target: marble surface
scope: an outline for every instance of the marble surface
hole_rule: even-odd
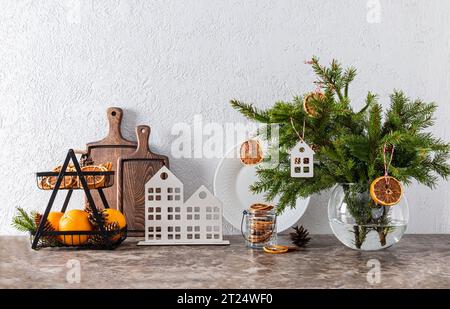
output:
[[[30,249],[28,238],[17,236],[0,236],[0,288],[450,288],[450,235],[407,235],[394,247],[378,252],[357,252],[342,246],[333,236],[315,236],[307,248],[287,254],[273,255],[259,251],[247,249],[239,237],[229,237],[231,246],[178,246],[140,247],[136,246],[137,239],[129,239],[121,246],[113,251],[101,251],[46,249],[35,251]],[[374,262],[379,261],[380,271],[379,283],[367,279],[374,278]],[[79,261],[80,269],[80,283],[73,282],[75,277],[73,271]],[[281,242],[287,242],[286,238],[281,237]]]

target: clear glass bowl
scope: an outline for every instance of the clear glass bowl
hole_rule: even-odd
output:
[[[367,251],[385,249],[397,243],[401,238],[406,230],[409,218],[408,203],[404,195],[399,203],[393,206],[380,206],[374,203],[370,196],[368,184],[339,184],[334,187],[328,203],[328,216],[330,224],[334,234],[338,240],[348,247],[353,249]]]

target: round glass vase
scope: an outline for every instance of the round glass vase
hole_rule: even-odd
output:
[[[374,203],[370,196],[369,189],[369,184],[339,184],[334,187],[328,203],[328,216],[332,231],[339,241],[348,247],[356,250],[369,251],[384,249],[396,244],[401,238],[406,230],[409,218],[408,204],[405,195],[398,204],[391,206],[381,206]]]

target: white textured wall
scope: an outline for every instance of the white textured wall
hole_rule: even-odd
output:
[[[444,0],[381,0],[381,23],[367,23],[367,2],[358,0],[263,1],[199,0],[145,1],[82,0],[77,16],[77,1],[0,0],[0,234],[14,234],[10,221],[15,206],[20,205],[30,209],[43,209],[50,194],[37,190],[33,172],[47,169],[61,161],[68,147],[82,148],[86,142],[102,138],[106,134],[105,109],[109,106],[121,106],[126,110],[124,132],[130,138],[136,124],[150,124],[153,129],[152,141],[157,151],[168,153],[172,139],[169,124],[176,121],[191,121],[192,115],[201,113],[206,121],[242,121],[241,117],[228,106],[229,98],[236,98],[257,103],[260,107],[269,106],[277,99],[288,100],[295,94],[311,90],[312,73],[303,61],[314,54],[327,61],[334,57],[357,67],[360,73],[352,89],[355,104],[361,106],[363,96],[368,89],[378,92],[384,105],[388,103],[387,96],[393,88],[403,89],[411,96],[440,103],[434,133],[450,141],[448,120],[450,116],[450,1]],[[442,180],[434,192],[416,184],[407,189],[411,207],[410,233],[450,233],[449,183]],[[217,160],[174,160],[170,161],[174,170],[187,185],[187,195],[204,182],[210,189]],[[313,197],[309,209],[301,222],[313,232],[329,232],[326,214],[327,193]]]

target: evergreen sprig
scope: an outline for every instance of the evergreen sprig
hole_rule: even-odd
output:
[[[256,121],[264,123],[268,123],[270,120],[269,116],[263,111],[259,110],[256,108],[251,104],[244,103],[236,100],[231,100],[231,103],[232,107],[236,109],[241,113],[247,117]]]
[[[394,90],[390,97],[390,106],[384,111],[376,95],[370,92],[366,95],[364,107],[358,111],[353,110],[349,94],[349,86],[356,76],[356,70],[350,67],[344,69],[338,61],[333,60],[329,66],[322,66],[316,56],[309,62],[317,76],[315,83],[323,89],[324,97],[308,101],[317,112],[317,117],[310,117],[303,109],[303,96],[295,96],[291,102],[276,102],[272,108],[261,110],[252,105],[235,100],[231,101],[231,105],[249,119],[268,124],[279,124],[279,164],[273,169],[258,168],[258,181],[250,187],[253,192],[265,192],[267,200],[273,200],[277,196],[281,197],[277,209],[280,214],[286,207],[295,207],[297,197],[306,197],[330,188],[339,183],[355,183],[367,187],[373,179],[384,174],[383,145],[395,146],[395,152],[389,172],[392,176],[407,184],[415,180],[433,189],[440,177],[446,179],[450,174],[450,167],[448,163],[450,144],[424,131],[433,125],[434,121],[433,115],[437,107],[435,103],[427,103],[420,100],[411,100],[402,91]],[[305,124],[305,141],[315,147],[317,162],[314,166],[314,178],[290,178],[289,150],[299,141],[291,122],[293,122],[297,130]],[[361,210],[361,216],[365,216],[367,211]]]
[[[12,218],[12,226],[19,231],[24,232],[29,232],[33,233],[35,232],[37,228],[35,223],[35,219],[36,213],[33,212],[29,214],[21,207],[17,207],[16,210],[17,210],[17,214]]]

